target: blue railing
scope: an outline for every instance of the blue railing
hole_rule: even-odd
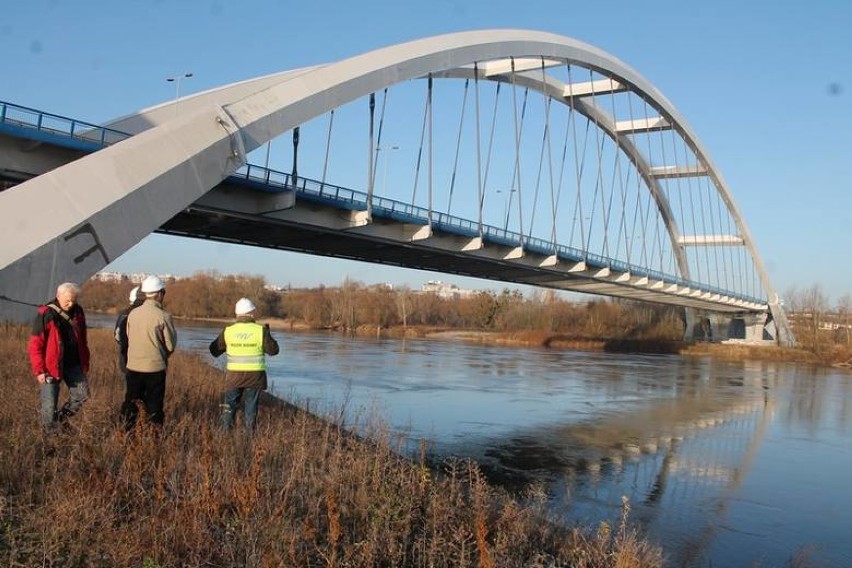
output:
[[[490,225],[480,226],[478,222],[406,203],[378,196],[372,196],[372,210],[374,216],[411,224],[431,225],[435,230],[470,237],[482,236],[483,241],[506,246],[521,247],[526,251],[544,255],[556,255],[558,259],[575,262],[584,262],[592,268],[612,270],[662,282],[666,285],[678,285],[760,304],[767,300],[741,294],[592,253]],[[0,100],[0,132],[5,131],[20,136],[89,152],[98,150],[131,137],[128,133],[6,102]],[[350,210],[367,210],[367,193],[247,163],[228,178],[229,182],[268,192],[295,191],[299,198]]]
[[[120,131],[22,106],[0,101],[0,129],[19,134],[42,141],[54,142],[71,140],[75,142],[74,147],[84,151],[93,151],[126,139],[132,135]]]

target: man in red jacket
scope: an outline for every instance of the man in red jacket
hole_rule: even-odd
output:
[[[48,429],[56,423],[63,421],[77,412],[88,397],[87,376],[90,356],[87,341],[87,329],[84,311],[77,301],[80,289],[75,283],[67,282],[57,286],[56,298],[38,308],[28,346],[28,352],[32,371],[40,386],[41,409],[40,416],[42,425]],[[69,398],[57,413],[57,406],[61,381],[65,383],[69,392]]]

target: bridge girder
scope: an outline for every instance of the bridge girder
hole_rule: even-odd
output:
[[[297,201],[294,207],[269,213],[260,213],[271,203],[266,199],[259,200],[246,196],[246,192],[225,188],[217,188],[192,205],[186,212],[172,219],[159,229],[161,233],[357,260],[470,276],[500,281],[677,305],[732,314],[765,310],[765,305],[728,298],[684,286],[608,269],[592,267],[583,262],[558,260],[549,255],[524,251],[517,247],[482,242],[479,237],[468,237],[428,231],[428,226],[398,223],[383,219],[367,220],[366,211],[342,212],[333,206]]]

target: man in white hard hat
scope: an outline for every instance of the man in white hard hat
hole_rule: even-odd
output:
[[[40,414],[41,422],[47,431],[52,431],[57,423],[63,421],[77,412],[88,398],[87,376],[90,356],[87,340],[87,325],[84,311],[78,302],[80,287],[71,281],[58,285],[56,297],[38,308],[28,346],[28,353],[32,371],[40,386],[41,410]],[[69,399],[57,413],[60,383],[65,383],[68,389]]]
[[[135,402],[129,398],[130,392],[127,381],[127,353],[128,349],[127,328],[127,318],[130,312],[141,305],[145,299],[144,295],[140,292],[140,286],[136,286],[131,289],[128,297],[129,305],[119,313],[114,328],[114,338],[118,345],[119,354],[119,367],[125,379],[125,384],[126,390],[125,399],[121,409],[121,416],[125,415],[125,406],[131,404],[135,407]]]
[[[245,427],[249,432],[253,431],[256,423],[258,403],[261,391],[267,390],[267,379],[265,355],[278,355],[280,346],[271,335],[268,325],[256,324],[255,317],[256,308],[252,301],[242,297],[235,305],[236,322],[226,327],[209,346],[210,353],[215,357],[227,352],[225,392],[222,405],[221,424],[224,429],[232,429],[234,422],[234,416],[242,400],[243,403],[243,415]]]
[[[163,407],[166,383],[166,372],[169,358],[176,348],[177,336],[171,315],[164,310],[162,304],[165,294],[165,286],[158,276],[148,276],[141,282],[140,291],[144,296],[144,302],[138,307],[129,312],[127,319],[127,390],[125,400],[132,403],[122,405],[122,417],[128,430],[133,428],[137,418],[138,410],[133,400],[141,399],[144,403],[149,423],[161,426],[164,421],[164,411]]]

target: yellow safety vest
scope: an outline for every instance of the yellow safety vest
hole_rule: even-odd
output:
[[[225,335],[227,358],[227,369],[233,371],[264,371],[266,367],[263,349],[263,326],[253,322],[238,322],[225,328]]]

